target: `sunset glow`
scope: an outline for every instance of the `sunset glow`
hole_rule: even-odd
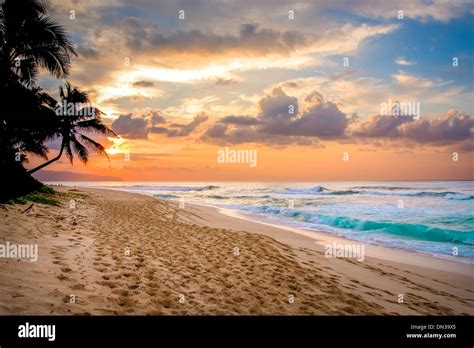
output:
[[[112,146],[110,148],[106,149],[107,154],[111,155],[122,154],[126,154],[130,153],[130,148],[128,144],[128,140],[119,136],[117,137],[108,137],[107,139],[112,142],[113,142]]]
[[[171,2],[156,2],[152,7],[143,0],[126,6],[121,1],[85,2],[78,7],[74,1],[50,0],[51,9],[60,20],[73,6],[77,12],[75,21],[65,19],[63,24],[78,42],[78,58],[74,60],[71,83],[85,87],[94,103],[105,113],[103,119],[119,135],[107,149],[111,162],[92,154],[86,167],[75,166],[75,171],[97,175],[112,175],[127,180],[334,180],[472,179],[474,175],[472,100],[474,96],[471,12],[468,5],[458,6],[442,3],[412,2],[405,10],[403,19],[398,18],[398,7],[388,2],[367,6],[364,1],[341,5],[336,2],[329,13],[322,2],[266,2],[240,7],[231,2],[216,4],[212,1],[201,2],[199,12],[192,1],[181,7]],[[218,163],[216,153],[225,146],[237,150],[258,150],[258,165],[254,168]],[[51,168],[63,171],[71,170],[69,163],[60,161]],[[41,85],[55,86],[50,77],[42,77]],[[185,19],[174,18],[180,9],[186,12]],[[220,16],[208,16],[215,8],[219,8]],[[120,154],[131,154],[126,164]],[[345,152],[350,160],[343,161]],[[403,108],[391,108],[399,103]]]
[[[453,346],[473,344],[468,326],[474,312],[474,106],[474,0],[0,0],[0,166],[2,173],[0,192],[0,305],[6,345],[80,344],[141,346],[141,341],[193,345],[222,345],[223,340],[264,345],[312,346],[316,344],[396,346],[414,343]],[[80,321],[63,320],[69,316],[82,316]]]

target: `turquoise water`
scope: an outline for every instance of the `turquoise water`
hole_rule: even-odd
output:
[[[430,254],[440,257],[455,257],[461,260],[471,262],[474,258],[474,182],[470,181],[455,182],[451,181],[430,182],[409,181],[405,182],[352,182],[280,183],[89,183],[61,183],[66,184],[113,188],[150,195],[160,198],[175,200],[183,199],[190,203],[205,204],[232,209],[258,215],[276,223],[318,231],[367,243],[411,250]]]

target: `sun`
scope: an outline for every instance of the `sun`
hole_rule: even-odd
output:
[[[130,147],[128,143],[128,139],[123,138],[120,136],[116,136],[118,137],[108,137],[107,139],[113,143],[111,147],[105,150],[107,154],[111,155],[122,154],[128,154],[130,151]]]

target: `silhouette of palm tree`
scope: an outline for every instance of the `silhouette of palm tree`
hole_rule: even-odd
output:
[[[101,113],[97,110],[93,117],[86,119],[74,114],[68,118],[56,115],[55,108],[58,103],[40,88],[37,84],[39,70],[43,68],[56,78],[62,80],[67,78],[71,65],[71,57],[77,55],[73,45],[63,28],[49,17],[43,0],[0,0],[0,94],[2,98],[2,106],[0,110],[0,170],[4,176],[0,184],[0,201],[27,193],[40,187],[40,183],[33,179],[29,174],[42,168],[57,159],[50,161],[28,173],[22,165],[27,160],[26,152],[41,156],[46,160],[48,149],[44,141],[62,136],[63,142],[58,159],[64,151],[72,162],[72,154],[76,153],[83,162],[88,160],[88,148],[92,148],[104,154],[103,146],[78,131],[95,131],[105,134],[112,131],[102,123],[100,117]],[[86,94],[67,85],[61,97],[72,101],[81,100],[90,105]]]
[[[68,82],[63,89],[62,85],[59,89],[59,93],[61,100],[60,104],[50,99],[50,104],[56,111],[58,121],[56,129],[57,135],[61,136],[62,140],[60,150],[57,156],[35,168],[28,171],[31,174],[39,170],[60,159],[64,152],[72,164],[74,152],[82,162],[87,163],[90,149],[108,157],[103,146],[86,135],[82,132],[95,132],[104,135],[116,135],[109,127],[102,122],[101,117],[102,113],[99,109],[92,107],[87,94],[77,88],[73,88]]]
[[[0,9],[0,93],[4,102],[0,111],[0,164],[9,166],[14,156],[18,151],[22,153],[22,163],[25,159],[24,152],[30,152],[46,158],[47,149],[43,144],[44,140],[54,132],[52,125],[54,121],[54,114],[50,112],[44,102],[49,98],[41,89],[35,86],[40,68],[46,68],[54,77],[62,79],[68,75],[71,64],[71,56],[76,54],[73,46],[62,27],[56,23],[48,16],[43,2],[39,0],[3,0]]]
[[[0,10],[0,76],[2,83],[18,81],[28,86],[33,85],[36,81],[40,67],[46,68],[55,78],[62,79],[68,75],[71,64],[71,55],[76,55],[75,49],[61,26],[53,21],[47,14],[45,5],[39,0],[4,0]]]

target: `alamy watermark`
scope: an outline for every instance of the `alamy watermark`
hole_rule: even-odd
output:
[[[23,325],[19,325],[18,330],[18,338],[46,338],[50,341],[55,341],[55,336],[56,338],[55,331],[55,325],[41,325],[31,324],[27,322]]]
[[[250,167],[256,167],[257,163],[257,150],[253,149],[231,149],[227,147],[223,149],[219,149],[217,152],[217,162],[223,164],[223,163],[240,164],[249,164]]]
[[[56,116],[83,116],[87,117],[92,118],[94,117],[96,113],[95,108],[83,103],[75,103],[67,102],[65,99],[62,103],[58,103],[55,109]]]
[[[0,244],[0,258],[9,258],[22,259],[20,258],[30,259],[31,262],[36,262],[38,259],[38,244],[17,244],[11,243],[7,241],[5,244]]]
[[[365,246],[362,244],[339,244],[334,242],[331,244],[325,246],[325,257],[332,258],[355,258],[358,262],[363,262],[365,258]]]
[[[380,115],[385,116],[407,116],[415,118],[413,119],[418,119],[421,113],[420,106],[420,102],[406,102],[392,101],[390,98],[388,101],[380,104]]]

